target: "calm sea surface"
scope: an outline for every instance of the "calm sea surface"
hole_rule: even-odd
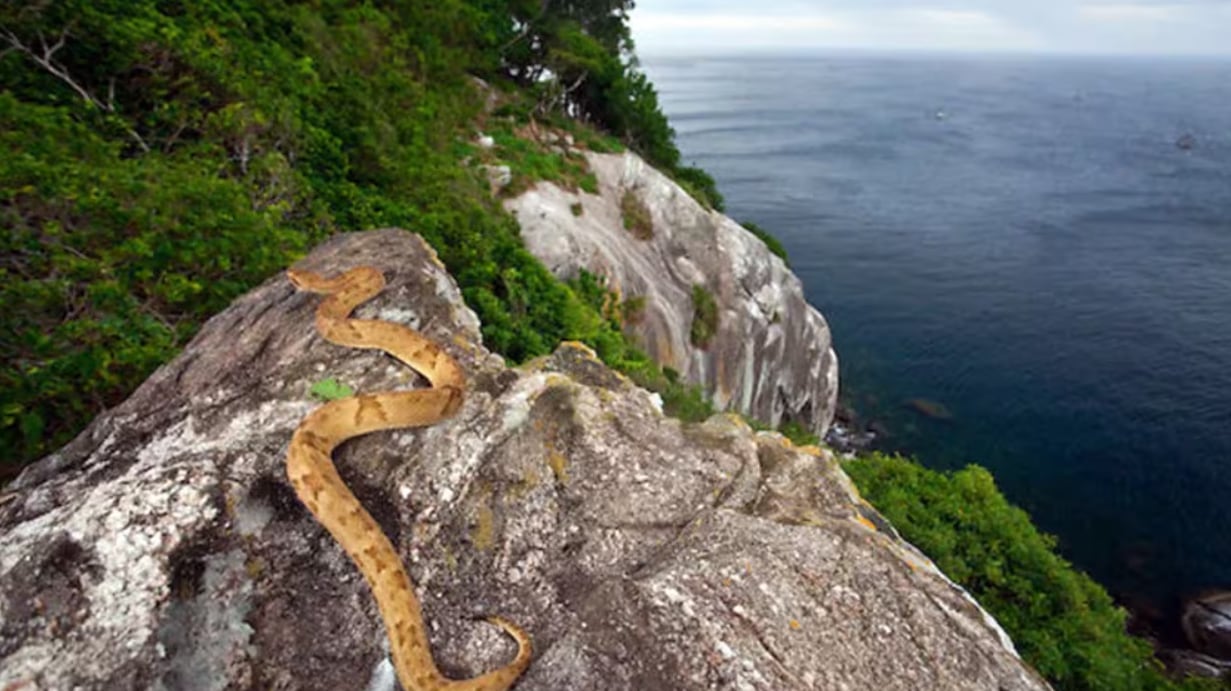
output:
[[[889,447],[909,450],[931,467],[956,468],[974,461],[991,468],[1008,497],[1028,510],[1042,528],[1059,536],[1062,552],[1141,614],[1171,617],[1180,599],[1207,587],[1231,588],[1231,63],[1142,59],[813,56],[644,58],[686,160],[714,174],[734,218],[755,221],[782,239],[812,301],[829,319],[839,354],[844,395],[860,414],[886,422]],[[915,397],[937,401],[953,412],[950,421],[926,418],[904,405]],[[1176,145],[1189,134],[1190,150]]]

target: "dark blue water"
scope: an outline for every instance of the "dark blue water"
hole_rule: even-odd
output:
[[[955,468],[974,461],[991,468],[1005,493],[1060,539],[1062,552],[1141,614],[1170,616],[1180,598],[1207,587],[1231,587],[1231,62],[1120,59],[888,57],[848,57],[647,59],[644,64],[677,133],[684,158],[715,175],[733,218],[756,221],[782,239],[810,297],[833,328],[845,394],[860,413],[887,422],[890,446],[909,450],[932,467]],[[921,396],[951,409],[952,421],[927,419],[903,404]],[[1187,133],[1196,141],[1189,151],[1175,145]]]

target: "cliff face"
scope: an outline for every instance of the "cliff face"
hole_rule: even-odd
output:
[[[652,396],[606,368],[581,346],[564,345],[553,355],[514,370],[481,347],[477,321],[430,250],[413,234],[389,230],[341,236],[314,251],[300,266],[329,274],[368,263],[384,270],[390,286],[356,315],[404,323],[421,329],[458,357],[468,376],[466,401],[457,417],[431,427],[381,433],[349,442],[336,454],[342,476],[392,539],[416,583],[439,665],[452,676],[471,676],[510,659],[514,644],[474,616],[499,613],[525,627],[535,639],[536,658],[517,689],[1043,689],[1047,686],[1019,661],[996,623],[909,545],[874,527],[881,519],[861,503],[833,458],[720,415],[698,425],[662,417]],[[66,689],[167,688],[394,689],[384,633],[364,579],[291,492],[283,466],[288,441],[299,420],[317,405],[306,393],[314,382],[331,376],[362,392],[414,387],[414,375],[382,353],[337,347],[316,336],[312,315],[319,298],[296,292],[277,275],[209,321],[185,351],[63,449],[28,468],[0,499],[0,688]]]
[[[519,220],[525,245],[559,277],[575,277],[581,268],[607,278],[607,285],[629,300],[645,301],[636,319],[626,323],[626,331],[659,363],[679,371],[688,381],[702,385],[719,408],[738,411],[775,425],[785,420],[800,422],[823,437],[834,415],[838,385],[838,366],[825,318],[805,301],[800,280],[760,240],[725,215],[703,208],[675,183],[632,154],[584,154],[599,183],[598,195],[569,190],[544,182],[504,204]],[[717,331],[704,347],[695,345],[691,333],[694,317],[693,287],[700,285],[717,302]],[[636,219],[643,209],[647,219]]]

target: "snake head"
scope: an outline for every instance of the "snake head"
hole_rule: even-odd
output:
[[[304,272],[288,269],[286,275],[289,281],[299,290],[306,290],[308,280]]]

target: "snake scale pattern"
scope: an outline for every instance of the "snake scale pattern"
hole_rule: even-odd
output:
[[[434,663],[420,605],[407,573],[391,542],[339,476],[330,454],[347,439],[377,431],[434,424],[455,414],[462,404],[465,380],[460,365],[433,341],[403,325],[385,321],[350,319],[351,310],[380,293],[386,284],[380,270],[365,266],[328,278],[307,271],[289,270],[286,275],[297,289],[325,295],[315,314],[316,328],[323,338],[340,346],[385,351],[426,376],[431,388],[362,394],[328,402],[307,415],[295,431],[287,455],[287,475],[298,497],[357,565],[373,593],[390,640],[393,661],[400,683],[406,691],[505,691],[513,685],[529,664],[533,649],[527,632],[500,617],[487,618],[517,641],[519,649],[515,659],[507,665],[476,678],[455,681],[444,676]]]

